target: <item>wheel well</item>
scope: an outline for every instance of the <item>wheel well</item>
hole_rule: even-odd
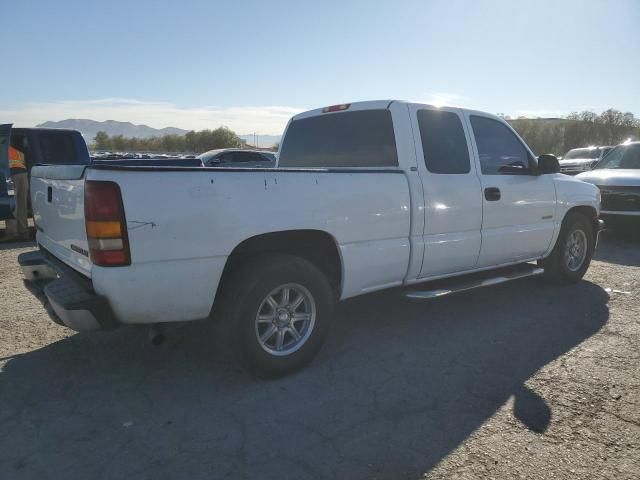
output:
[[[575,206],[568,210],[566,214],[573,213],[578,213],[583,215],[593,222],[597,222],[597,212],[595,208],[590,206]]]
[[[317,230],[295,230],[267,233],[248,238],[236,246],[228,258],[220,282],[220,286],[224,285],[225,278],[240,264],[255,256],[267,253],[283,253],[298,256],[307,260],[321,270],[328,280],[337,298],[342,290],[342,265],[336,241],[330,234]]]
[[[597,211],[594,207],[588,206],[575,206],[568,210],[565,217],[570,213],[577,213],[582,215],[586,217],[591,223],[593,227],[593,231],[595,235],[597,235],[598,229],[598,222]]]

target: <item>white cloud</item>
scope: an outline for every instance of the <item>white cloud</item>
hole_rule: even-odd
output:
[[[223,125],[230,128],[239,134],[256,133],[274,135],[280,135],[290,117],[303,109],[285,106],[252,106],[222,107],[218,106],[182,107],[167,102],[147,102],[134,99],[107,98],[92,100],[68,100],[48,102],[31,102],[14,109],[0,109],[0,123],[13,123],[17,126],[34,126],[45,121],[56,121],[71,118],[80,118],[101,121],[109,120],[126,121],[136,124],[144,124],[156,128],[161,128],[169,126],[187,129],[213,129]]]

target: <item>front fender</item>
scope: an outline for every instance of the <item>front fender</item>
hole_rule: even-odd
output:
[[[594,213],[593,218],[598,218],[600,214],[600,191],[596,186],[565,175],[558,174],[554,180],[557,198],[556,221],[553,238],[548,251],[546,252],[545,256],[549,255],[555,246],[564,219],[569,211],[578,207],[587,208],[592,209]],[[596,233],[599,229],[598,222],[594,222],[594,230]]]

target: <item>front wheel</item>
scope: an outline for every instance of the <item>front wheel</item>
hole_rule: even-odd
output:
[[[235,272],[226,288],[224,328],[229,329],[235,349],[251,372],[258,377],[272,377],[281,376],[299,369],[308,364],[319,351],[326,336],[333,312],[334,299],[332,290],[325,276],[315,265],[300,257],[281,254],[271,254],[248,261]]]
[[[554,282],[567,284],[578,282],[585,274],[589,266],[595,248],[593,226],[587,217],[578,213],[569,213],[564,220],[555,246],[550,256],[542,261],[545,272],[545,276]]]

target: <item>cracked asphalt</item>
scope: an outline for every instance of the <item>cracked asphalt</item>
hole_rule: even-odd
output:
[[[582,283],[557,288],[536,277],[426,302],[410,301],[394,291],[360,297],[341,304],[326,345],[315,361],[300,373],[275,381],[259,381],[248,376],[217,349],[209,326],[194,323],[171,331],[164,346],[149,345],[144,329],[122,329],[114,332],[78,334],[51,323],[41,303],[23,286],[15,257],[33,247],[27,244],[0,246],[0,479],[121,478],[155,479],[420,479],[479,478],[566,479],[634,479],[640,477],[640,231],[604,232],[595,260]]]

